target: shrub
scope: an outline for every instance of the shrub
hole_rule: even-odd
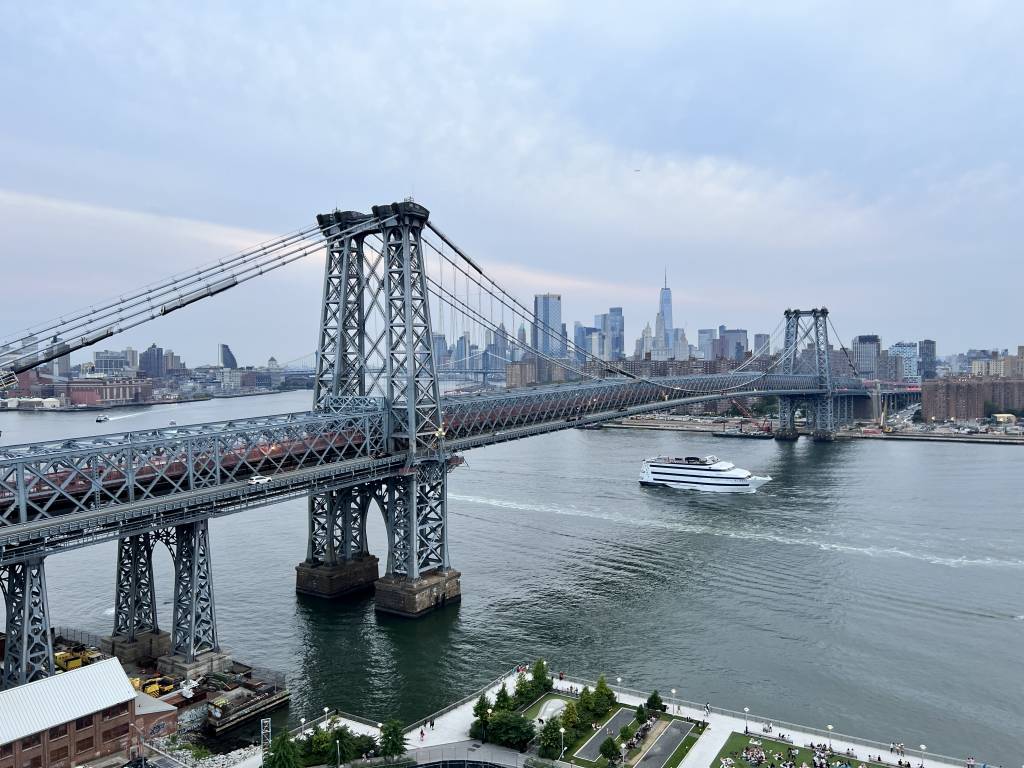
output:
[[[496,710],[487,723],[486,741],[499,745],[523,751],[536,734],[533,722],[522,715],[514,712]]]
[[[560,718],[556,716],[548,720],[542,728],[539,738],[539,753],[542,758],[550,759],[554,759],[560,756],[563,741],[561,732],[558,730],[564,726]],[[569,736],[569,730],[567,727],[565,735]]]
[[[663,702],[657,690],[654,690],[650,695],[646,703],[646,707],[648,710],[659,711],[665,711],[666,707]]]

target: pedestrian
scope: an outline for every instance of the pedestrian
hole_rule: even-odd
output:
[[[423,728],[421,727],[419,735],[420,735],[420,741],[423,742],[425,737],[425,732]]]

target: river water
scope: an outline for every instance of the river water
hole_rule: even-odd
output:
[[[376,718],[416,719],[465,694],[511,665],[544,655],[558,669],[588,677],[602,672],[633,688],[678,689],[681,697],[822,728],[829,723],[842,732],[1010,765],[1020,763],[1024,716],[1024,506],[1021,491],[1024,450],[1018,447],[866,441],[821,444],[721,439],[690,433],[630,430],[568,431],[468,452],[468,464],[450,475],[450,548],[453,565],[462,571],[463,602],[418,621],[376,616],[370,599],[343,605],[299,596],[294,593],[294,566],[305,556],[305,504],[297,500],[211,522],[217,616],[221,643],[244,662],[285,671],[295,695],[289,710],[278,718],[312,717],[325,705]],[[309,392],[114,411],[110,422],[96,425],[93,414],[0,414],[1,444],[260,414],[307,409]],[[108,543],[52,557],[46,562],[52,622],[104,633],[111,629],[116,546]],[[753,495],[716,495],[640,487],[636,480],[642,458],[664,453],[717,455],[775,479]],[[170,626],[172,565],[164,549],[155,561],[162,625]],[[385,560],[383,520],[374,513],[369,530],[371,549]]]

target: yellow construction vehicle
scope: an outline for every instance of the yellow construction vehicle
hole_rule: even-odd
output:
[[[66,651],[61,651],[54,654],[54,660],[57,667],[62,670],[67,671],[81,667],[83,662],[81,658],[77,653]]]

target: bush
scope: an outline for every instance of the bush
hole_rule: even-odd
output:
[[[495,711],[487,723],[486,736],[486,741],[502,746],[523,751],[536,734],[533,722],[520,714],[506,711]]]
[[[300,761],[298,748],[285,731],[272,739],[269,753],[263,761],[263,765],[267,768],[299,768]]]
[[[486,737],[487,727],[486,718],[482,718],[474,720],[470,727],[469,734],[470,738],[475,740],[486,741]]]
[[[611,763],[616,762],[620,756],[619,748],[614,739],[608,736],[600,745],[600,754],[606,758]]]

